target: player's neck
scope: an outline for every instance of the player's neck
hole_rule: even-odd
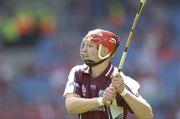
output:
[[[101,75],[108,66],[109,65],[109,61],[104,61],[103,63],[99,64],[96,66],[92,67],[92,75],[94,78],[99,76],[100,75]]]

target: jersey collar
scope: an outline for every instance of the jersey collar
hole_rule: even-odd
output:
[[[109,65],[107,67],[100,76],[102,76],[102,75],[107,77],[111,75],[114,69],[112,63],[109,63]],[[87,67],[84,72],[85,73],[90,74],[91,71],[89,70],[91,70],[90,67]]]

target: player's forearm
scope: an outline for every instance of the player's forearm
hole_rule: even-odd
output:
[[[74,114],[84,113],[85,112],[90,111],[99,107],[98,100],[98,98],[84,99],[86,98],[72,97],[74,98],[70,98],[69,100],[66,100],[66,107],[69,113]]]
[[[134,95],[129,92],[123,97],[132,110],[138,118],[139,119],[153,119],[153,114],[151,106],[142,98],[138,98],[134,96]]]

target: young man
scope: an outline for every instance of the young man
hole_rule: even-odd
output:
[[[119,37],[115,34],[111,32],[99,29],[96,29],[91,31],[83,38],[80,51],[81,57],[85,64],[73,67],[69,75],[64,94],[65,100],[65,105],[68,112],[72,114],[78,114],[80,119],[126,119],[128,112],[134,113],[135,116],[139,119],[153,119],[153,115],[151,107],[142,97],[138,92],[139,87],[140,87],[138,83],[134,80],[129,77],[125,76],[122,72],[120,74],[117,69],[118,68],[112,66],[111,61],[112,57],[114,56],[119,45]]]

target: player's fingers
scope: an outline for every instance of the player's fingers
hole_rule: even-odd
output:
[[[124,84],[124,81],[119,79],[113,79],[112,82],[112,86],[116,85],[119,85]],[[116,87],[117,86],[115,86],[115,87]]]
[[[113,93],[114,92],[116,92],[116,88],[111,85],[108,89]]]
[[[116,95],[116,91],[114,87],[112,87],[107,89],[106,89],[104,93],[104,96],[111,99],[115,97]]]
[[[114,95],[116,94],[116,88],[112,86],[111,86],[107,88],[106,91]]]
[[[108,93],[107,92],[104,96],[106,99],[107,100],[113,99],[114,97],[112,94]]]
[[[112,77],[112,81],[113,83],[117,83],[120,84],[118,83],[123,83],[123,81],[124,81],[122,77]]]
[[[111,74],[111,79],[112,77],[115,78],[121,77],[121,76],[119,72],[117,73],[116,73],[112,75]]]
[[[122,80],[124,79],[120,76],[118,77],[113,77],[112,80]]]
[[[113,91],[109,90],[108,90],[104,92],[104,95],[107,97],[114,97],[115,93]]]

